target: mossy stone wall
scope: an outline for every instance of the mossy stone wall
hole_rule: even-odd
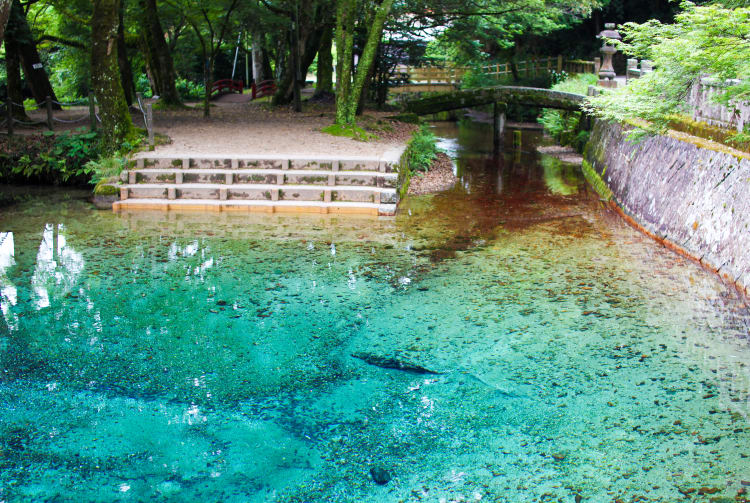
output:
[[[628,215],[648,231],[683,250],[747,292],[750,284],[750,160],[727,152],[716,151],[668,136],[653,136],[637,141],[627,141],[628,134],[620,125],[597,120],[585,153],[587,177],[599,177],[612,193],[612,200]]]

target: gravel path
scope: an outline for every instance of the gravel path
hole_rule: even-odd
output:
[[[333,123],[334,115],[331,105],[306,104],[303,113],[295,113],[289,108],[272,108],[266,103],[235,103],[224,101],[212,103],[211,117],[205,120],[199,107],[175,111],[154,111],[155,132],[169,136],[173,143],[156,147],[155,154],[169,156],[224,155],[228,157],[247,155],[286,155],[299,157],[334,156],[343,158],[360,157],[382,157],[384,153],[403,147],[410,136],[414,126],[384,120],[385,113],[368,112],[365,121],[377,130],[373,132],[381,138],[377,141],[362,142],[343,137],[337,137],[322,133],[320,129]]]

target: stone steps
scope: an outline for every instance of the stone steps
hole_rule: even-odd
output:
[[[378,215],[394,215],[398,201],[398,174],[396,170],[398,157],[392,155],[387,159],[347,159],[233,158],[202,156],[194,159],[165,157],[139,158],[121,175],[120,201],[113,203],[113,209],[201,209],[207,211],[290,211],[309,212],[366,213]]]

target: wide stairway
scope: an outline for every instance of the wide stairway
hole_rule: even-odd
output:
[[[400,153],[392,153],[379,159],[351,159],[238,158],[211,157],[189,158],[151,157],[139,158],[121,175],[120,200],[113,204],[113,210],[158,209],[162,210],[189,209],[209,211],[313,212],[318,213],[358,213],[374,215],[394,215],[398,201],[398,175],[396,171]]]

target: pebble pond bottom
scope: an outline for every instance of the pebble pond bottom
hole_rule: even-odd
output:
[[[494,159],[483,150],[492,142],[483,126],[437,124],[436,129],[456,161],[460,184],[445,193],[406,200],[395,220],[302,216],[97,212],[76,192],[6,190],[0,224],[0,501],[444,502],[611,501],[743,501],[750,489],[749,314],[743,301],[711,275],[625,226],[588,192],[576,167],[530,152]]]

